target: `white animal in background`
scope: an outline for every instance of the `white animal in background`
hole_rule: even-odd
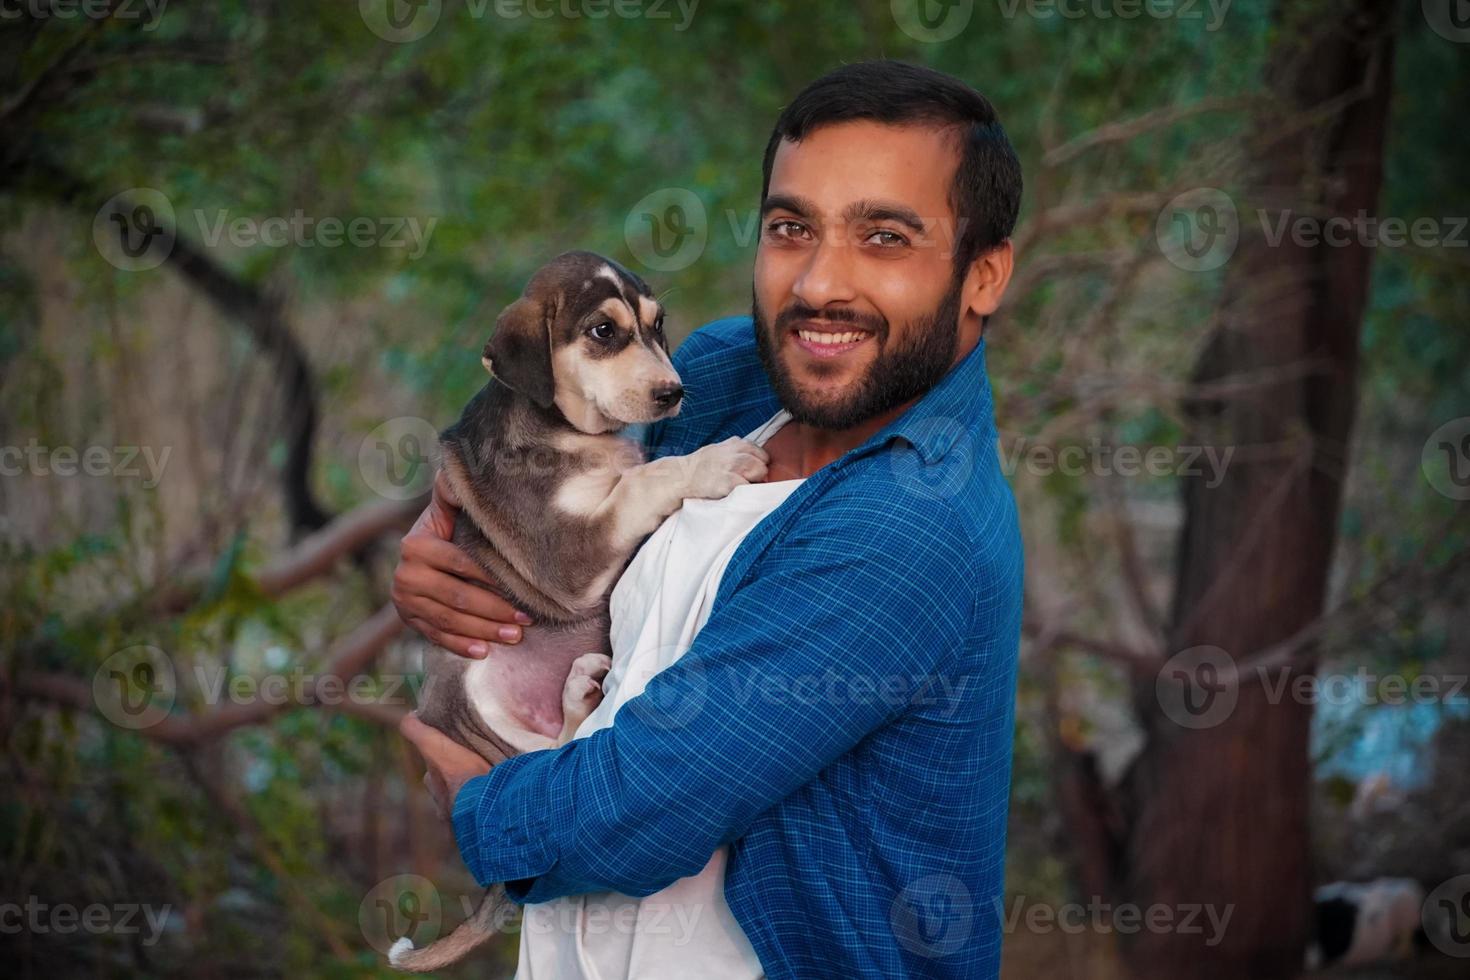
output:
[[[1408,958],[1414,954],[1417,936],[1422,935],[1422,908],[1427,896],[1421,886],[1412,879],[1384,878],[1365,883],[1336,882],[1322,887],[1315,892],[1316,936],[1307,953],[1306,968],[1313,970],[1329,966],[1354,966]]]

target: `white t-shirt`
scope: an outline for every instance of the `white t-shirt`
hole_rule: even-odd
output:
[[[517,980],[756,980],[765,976],[754,950],[725,901],[724,884],[728,848],[718,848],[703,870],[641,900],[609,891],[525,905]],[[804,481],[800,479],[739,486],[723,500],[689,499],[647,540],[618,581],[610,598],[613,664],[604,683],[605,699],[576,732],[578,738],[610,725],[621,705],[642,692],[649,679],[681,657],[707,619],[726,566],[746,534]],[[745,438],[761,445],[792,417],[782,410]]]

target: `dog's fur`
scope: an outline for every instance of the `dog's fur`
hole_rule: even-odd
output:
[[[765,476],[767,454],[756,445],[735,437],[685,456],[644,463],[637,445],[617,434],[624,426],[677,415],[683,392],[662,331],[663,309],[641,279],[601,255],[570,251],[536,272],[522,297],[502,313],[482,359],[492,378],[441,437],[444,470],[462,505],[452,541],[501,583],[514,605],[529,612],[536,622],[518,645],[493,645],[485,660],[468,660],[434,647],[425,654],[426,682],[417,712],[418,717],[495,764],[515,754],[562,744],[601,700],[601,681],[610,666],[608,594],[640,541],[690,497],[717,498]],[[418,951],[406,937],[395,944],[389,958],[397,968],[420,972],[449,966],[494,932],[507,899],[499,884],[488,889],[476,912],[450,935]]]

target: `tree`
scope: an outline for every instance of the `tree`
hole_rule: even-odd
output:
[[[1145,929],[1125,948],[1137,975],[1265,979],[1298,975],[1310,927],[1310,699],[1273,696],[1315,668],[1309,632],[1323,615],[1335,544],[1357,391],[1358,355],[1373,250],[1359,239],[1337,248],[1308,240],[1248,233],[1242,220],[1242,238],[1226,272],[1221,324],[1197,362],[1196,385],[1243,377],[1267,378],[1227,396],[1196,399],[1187,407],[1205,444],[1240,446],[1240,458],[1213,488],[1202,478],[1184,479],[1185,524],[1180,542],[1167,650],[1178,653],[1162,679],[1142,678],[1134,700],[1148,740],[1117,803],[1125,827],[1112,842],[1111,875],[1120,894],[1141,907],[1210,904],[1233,913],[1220,945],[1205,946],[1209,933]],[[1249,141],[1251,198],[1271,213],[1354,216],[1375,213],[1380,190],[1391,93],[1397,5],[1393,0],[1356,0],[1343,4],[1280,0],[1265,78],[1275,108],[1258,114]],[[1198,728],[1161,705],[1159,687],[1169,685],[1202,709]],[[1300,639],[1263,678],[1254,656]]]

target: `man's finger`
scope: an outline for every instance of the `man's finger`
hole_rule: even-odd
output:
[[[484,642],[515,644],[524,637],[520,626],[470,615],[456,611],[428,596],[418,595],[412,601],[412,618],[424,621],[438,633],[454,636],[460,636]]]
[[[489,653],[491,644],[487,640],[446,633],[438,630],[424,620],[411,617],[404,622],[435,645],[457,655],[471,659],[484,659]]]
[[[458,547],[452,543],[428,534],[410,534],[401,540],[401,553],[403,560],[421,563],[456,576],[493,586],[497,584],[479,565],[474,562]]]
[[[436,500],[442,505],[455,510],[461,509],[462,505],[455,492],[444,470],[440,469],[436,473],[431,496],[431,500]]]
[[[467,615],[499,624],[531,624],[531,617],[522,614],[503,596],[421,563],[401,565],[396,574],[395,587],[405,596],[422,596]]]
[[[442,778],[430,769],[425,774],[423,783],[434,805],[435,811],[440,818],[446,820],[450,819],[450,815],[446,809],[446,798],[448,793],[448,789]]]

